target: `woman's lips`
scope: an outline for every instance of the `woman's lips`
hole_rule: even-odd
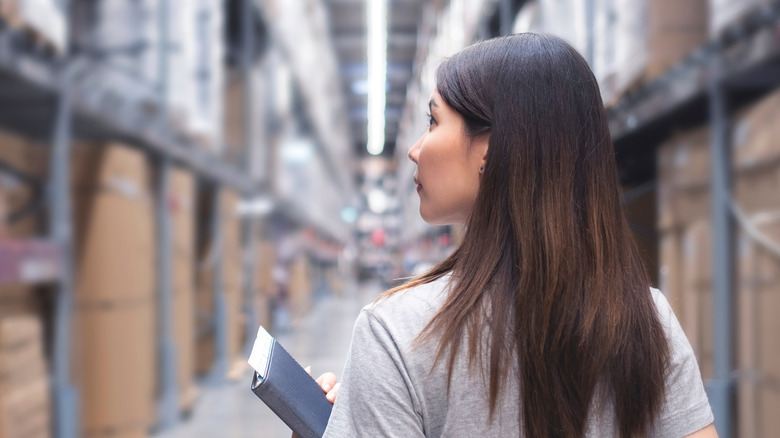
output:
[[[417,192],[418,192],[422,189],[422,185],[421,185],[416,177],[414,177],[414,181],[417,186]]]

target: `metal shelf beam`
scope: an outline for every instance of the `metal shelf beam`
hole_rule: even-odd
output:
[[[73,121],[73,136],[79,138],[120,140],[149,151],[156,155],[169,157],[174,164],[180,164],[190,169],[200,177],[234,189],[244,194],[255,194],[257,184],[244,171],[224,162],[215,154],[198,147],[193,141],[175,133],[168,124],[161,122],[159,98],[139,84],[136,88],[118,90],[108,89],[100,85],[102,75],[112,74],[111,70],[99,62],[83,57],[73,56],[57,61],[40,56],[27,49],[16,32],[0,25],[0,78],[2,89],[14,91],[14,95],[33,105],[22,107],[15,103],[8,114],[0,114],[0,123],[11,129],[33,137],[46,138],[52,135],[51,130],[55,123],[57,97],[65,86],[71,88],[71,110]],[[61,83],[58,78],[61,72],[67,69],[80,72],[72,76],[73,80],[66,85]],[[23,120],[18,115],[23,109],[28,117]]]
[[[672,125],[676,117],[684,111],[696,110],[703,115],[707,115],[706,100],[713,74],[711,59],[717,58],[721,67],[719,79],[724,88],[739,90],[749,84],[762,84],[768,87],[780,85],[780,75],[772,73],[780,72],[780,12],[775,7],[773,19],[767,18],[769,13],[765,11],[756,13],[764,17],[760,26],[750,32],[745,31],[743,37],[730,42],[712,42],[696,51],[665,74],[623,98],[613,107],[608,110],[609,127],[617,149],[623,149],[624,143],[631,144],[631,140],[651,129],[656,129],[659,124]]]

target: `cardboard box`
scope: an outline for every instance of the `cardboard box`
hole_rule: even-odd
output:
[[[299,254],[294,260],[290,268],[290,281],[289,288],[290,302],[292,313],[294,320],[299,318],[309,311],[311,304],[311,299],[312,291],[310,279],[310,270],[308,258],[305,254]]]
[[[9,391],[0,392],[0,437],[7,438],[47,438],[51,436],[51,414],[49,390],[49,383],[46,375],[42,374],[32,381],[19,388]]]
[[[46,375],[46,367],[43,351],[43,339],[40,316],[32,314],[0,317],[0,394],[7,394],[23,389]]]
[[[689,131],[675,134],[671,139],[660,147],[657,153],[658,184],[658,228],[663,231],[675,227],[679,227],[696,220],[710,217],[709,186],[709,130],[704,127]]]
[[[759,167],[777,167],[780,163],[780,144],[777,140],[780,136],[780,90],[777,90],[758,102],[739,112],[735,118],[732,131],[733,157],[736,172],[741,173],[750,172]]]
[[[150,170],[146,157],[142,151],[121,143],[111,142],[109,143],[78,143],[72,148],[71,173],[73,187],[78,191],[85,190],[89,191],[99,188],[122,194],[129,198],[149,197],[150,189]]]
[[[19,315],[24,315],[37,314],[41,309],[42,303],[41,298],[37,291],[34,287],[22,285],[0,285],[0,317]]]
[[[680,315],[685,313],[682,280],[682,272],[681,261],[682,257],[681,242],[681,233],[677,230],[669,230],[661,235],[659,241],[659,289],[665,295],[676,315]]]
[[[154,300],[150,297],[144,300],[115,306],[100,305],[78,306],[74,313],[73,328],[73,381],[80,392],[81,402],[81,425],[87,435],[106,434],[112,431],[131,430],[148,427],[154,423],[156,406],[155,382],[156,370],[156,326]]]
[[[108,301],[132,301],[151,296],[155,288],[156,263],[155,250],[156,234],[149,183],[149,170],[145,156],[139,151],[117,144],[94,145],[82,144],[74,148],[72,163],[72,184],[75,237],[77,254],[76,301],[81,302]]]
[[[711,227],[709,221],[702,220],[693,223],[685,229],[683,236],[682,273],[682,299],[684,312],[677,315],[683,329],[691,344],[696,355],[703,378],[707,379],[713,377],[712,362],[713,345],[712,340],[712,324]]]

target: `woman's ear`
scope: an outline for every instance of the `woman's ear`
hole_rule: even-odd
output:
[[[471,146],[474,153],[475,158],[478,158],[481,172],[486,164],[486,158],[488,150],[489,145],[490,133],[486,133],[475,138],[473,141]]]

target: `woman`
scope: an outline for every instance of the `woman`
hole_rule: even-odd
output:
[[[476,43],[444,61],[436,75],[437,87],[430,100],[430,126],[407,154],[417,165],[416,180],[422,218],[431,224],[467,224],[465,239],[452,255],[425,274],[389,291],[362,311],[356,323],[343,379],[325,437],[367,436],[415,437],[419,436],[634,437],[716,436],[713,419],[693,353],[663,294],[651,289],[622,211],[618,175],[599,88],[585,60],[562,39],[536,34],[519,34]]]

